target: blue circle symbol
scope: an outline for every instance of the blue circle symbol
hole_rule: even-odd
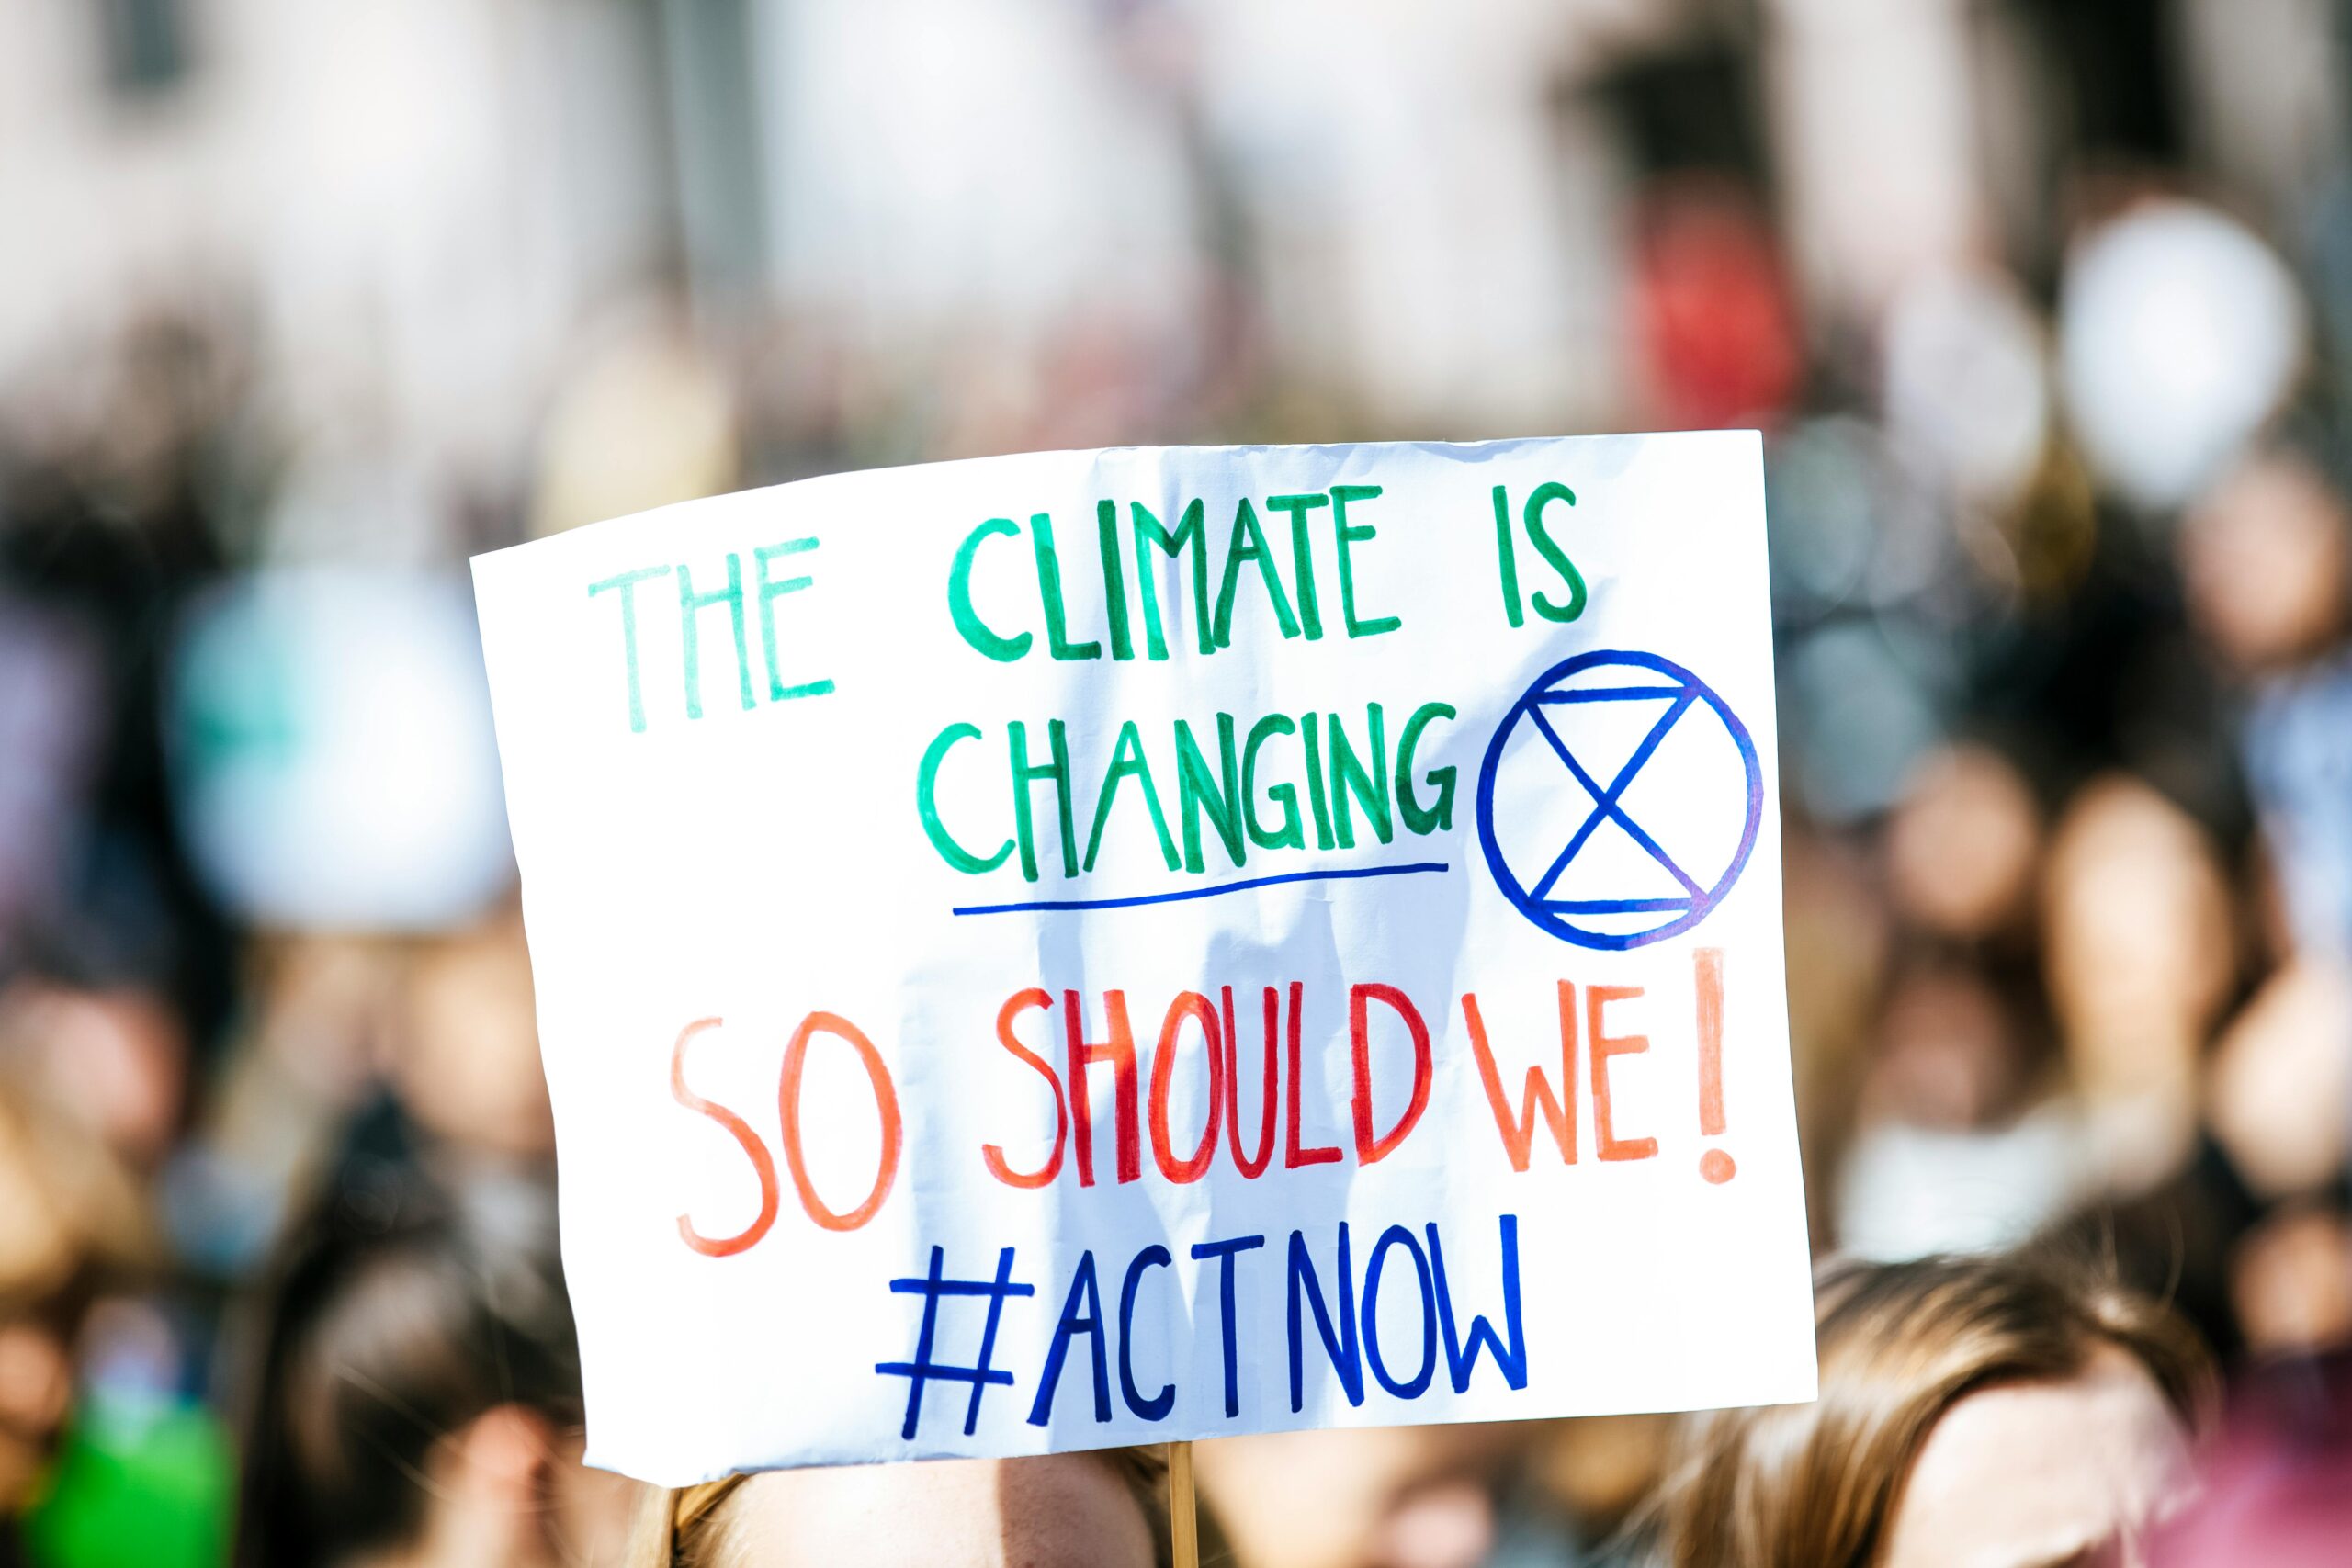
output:
[[[1731,889],[1747,862],[1760,826],[1763,799],[1761,765],[1747,728],[1718,694],[1684,667],[1649,652],[1600,650],[1577,655],[1549,669],[1529,688],[1498,723],[1484,756],[1476,795],[1480,841],[1494,884],[1527,919],[1557,939],[1595,950],[1624,951],[1676,936],[1702,922]],[[1661,789],[1676,796],[1672,827],[1659,815],[1663,838],[1715,842],[1715,853],[1686,868],[1623,798],[1670,739],[1694,726],[1715,728],[1714,745],[1727,734],[1745,775],[1736,787],[1726,768],[1690,770],[1686,748],[1676,751],[1671,775],[1649,787],[1653,813]],[[1574,829],[1564,837],[1497,830],[1497,778],[1515,737],[1532,730],[1523,748],[1556,755],[1557,786],[1544,785],[1544,806],[1571,797]],[[1602,731],[1625,735],[1627,716],[1648,726],[1625,759],[1601,778],[1587,762],[1603,750]],[[1744,813],[1736,848],[1724,862],[1721,852],[1734,812]],[[1635,866],[1640,885],[1611,886]]]

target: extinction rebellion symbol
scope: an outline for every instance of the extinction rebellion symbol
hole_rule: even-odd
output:
[[[1481,845],[1495,885],[1522,915],[1547,933],[1582,947],[1623,951],[1672,937],[1697,926],[1731,890],[1755,845],[1763,805],[1762,771],[1748,730],[1720,696],[1685,668],[1649,652],[1596,650],[1566,660],[1539,677],[1499,722],[1483,760],[1476,801]]]

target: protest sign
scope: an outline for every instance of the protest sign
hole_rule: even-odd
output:
[[[1814,1393],[1809,1272],[1784,1021],[1771,669],[1758,440],[1729,433],[1450,445],[1132,449],[1007,457],[818,479],[631,516],[478,558],[476,584],[559,1134],[564,1254],[584,1352],[591,1461],[673,1484],[745,1468],[950,1455],[1012,1455],[1300,1427],[1526,1417],[1804,1400]]]

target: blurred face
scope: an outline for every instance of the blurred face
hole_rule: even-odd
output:
[[[1931,931],[1963,937],[1981,936],[2011,918],[2022,902],[2040,847],[2040,822],[2031,792],[2017,770],[1996,753],[1981,748],[1962,747],[1941,753],[1917,771],[1889,824],[1886,845],[1890,889],[1901,912]]]
[[[1994,1386],[1962,1399],[1937,1424],[1911,1468],[1883,1561],[1883,1568],[2142,1568],[2146,1529],[2185,1499],[2188,1472],[2186,1436],[2154,1382],[2136,1359],[2119,1348],[2102,1348],[2074,1380]]]
[[[2259,1196],[2279,1198],[2324,1189],[2352,1158],[2352,1134],[2343,1109],[2352,1099],[2352,973],[2332,960],[2296,959],[2274,972],[2227,1030],[2211,1062],[2205,1100],[2208,1122],[2241,1176]]]
[[[394,1070],[401,1099],[418,1121],[441,1137],[469,1148],[520,1156],[542,1156],[553,1148],[552,1118],[537,1048],[531,974],[519,927],[503,923],[443,944],[417,965],[411,994],[411,1029]]]
[[[1469,1425],[1263,1434],[1216,1440],[1195,1450],[1204,1483],[1220,1525],[1241,1562],[1293,1568],[1471,1568],[1488,1560],[1496,1532],[1490,1472],[1531,1435],[1522,1424]]]
[[[2290,662],[2324,646],[2343,625],[2346,567],[2352,542],[2342,505],[2321,475],[2299,460],[2273,457],[2253,461],[2230,478],[2188,518],[2180,538],[2181,562],[2192,619],[2225,659],[2244,669],[2257,670]]]
[[[177,1021],[163,1000],[137,989],[85,990],[33,983],[11,992],[6,1003],[17,1025],[35,1044],[44,1083],[58,1101],[126,1158],[143,1167],[160,1158],[168,1146],[180,1115],[186,1072],[186,1040]]]
[[[42,1471],[71,1402],[72,1371],[64,1349],[53,1334],[41,1325],[19,1321],[0,1326],[0,1506],[17,1507],[42,1478]]]
[[[730,1500],[726,1526],[730,1549],[721,1560],[746,1568],[790,1568],[851,1562],[879,1568],[1151,1568],[1155,1544],[1144,1512],[1122,1479],[1104,1461],[1083,1453],[1008,1461],[941,1461],[777,1472],[754,1476]]]
[[[1864,1113],[1916,1125],[1963,1131],[1990,1124],[2015,1099],[2019,1088],[2019,1050],[1999,998],[1981,976],[1962,969],[1924,971],[1905,976],[1891,995],[1882,1026],[1882,1051],[1864,1089]]]
[[[2227,891],[2212,846],[2193,820],[2147,784],[2116,775],[2086,786],[2070,806],[2059,831],[2044,880],[2043,917],[2051,995],[2080,1085],[2094,1094],[2177,1086],[2185,1080],[2206,1028],[2226,994],[2235,964]]]

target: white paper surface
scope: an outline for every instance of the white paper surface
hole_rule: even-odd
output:
[[[1776,759],[1759,443],[1749,433],[1464,444],[1035,454],[831,477],[668,508],[478,558],[476,582],[559,1134],[564,1253],[585,1357],[591,1461],[671,1484],[747,1468],[948,1455],[1008,1455],[1276,1429],[1701,1407],[1812,1398],[1812,1309],[1782,988]],[[1026,875],[1013,780],[1015,723],[1033,769],[1066,751],[1070,840],[1052,778],[1032,779]],[[1173,554],[1135,527],[1138,504],[1170,536],[1198,501],[1200,533]],[[1080,1025],[1090,1140],[1069,1103],[1071,1002]],[[1410,1012],[1428,1035],[1426,1099],[1417,1115]],[[1133,1046],[1129,1092],[1113,1043],[1122,1009]],[[1120,564],[1106,589],[1102,502]],[[1570,1111],[1565,1152],[1544,1105]]]

